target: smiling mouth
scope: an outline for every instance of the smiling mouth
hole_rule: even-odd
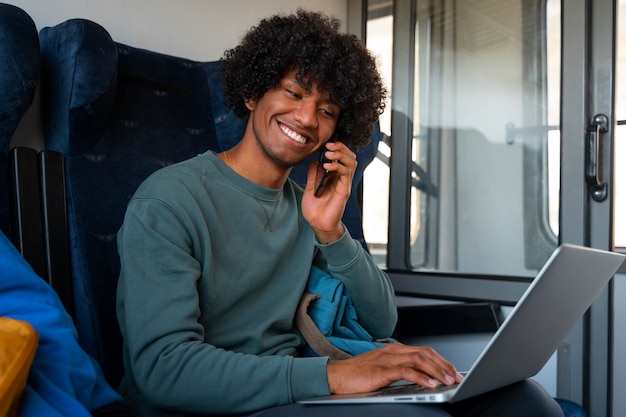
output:
[[[305,144],[308,140],[303,136],[290,129],[286,126],[282,124],[279,124],[280,129],[289,137],[295,141],[301,144]]]

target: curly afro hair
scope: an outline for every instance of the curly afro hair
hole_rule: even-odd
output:
[[[278,15],[262,20],[246,34],[239,45],[226,51],[221,63],[226,104],[240,117],[247,115],[246,101],[259,99],[269,90],[278,86],[284,75],[293,70],[297,70],[297,77],[306,89],[316,82],[320,91],[329,94],[330,98],[341,110],[336,129],[337,136],[349,146],[356,148],[369,142],[373,125],[384,109],[386,90],[377,69],[375,59],[356,36],[339,32],[340,21],[322,14],[299,9],[295,14],[284,16]]]

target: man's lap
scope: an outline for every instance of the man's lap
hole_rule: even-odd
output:
[[[291,404],[284,406],[263,410],[246,417],[291,417],[295,416],[302,417],[362,417],[363,415],[380,416],[407,417],[450,417],[450,414],[438,406],[407,404],[377,404],[347,405],[313,405]]]
[[[415,417],[494,417],[498,416],[517,417],[525,417],[548,416],[563,417],[562,411],[555,400],[546,393],[544,389],[532,381],[525,381],[470,399],[453,404],[435,405],[399,404],[329,405],[314,405],[292,404],[259,411],[246,417],[360,417],[366,414],[373,416]]]

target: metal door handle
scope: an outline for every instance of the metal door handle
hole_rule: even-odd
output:
[[[586,150],[585,158],[586,160],[586,171],[585,173],[587,185],[589,186],[591,197],[596,201],[602,201],[607,197],[608,191],[608,185],[600,179],[601,165],[601,152],[600,141],[602,133],[608,132],[608,117],[602,113],[594,116],[587,131]]]

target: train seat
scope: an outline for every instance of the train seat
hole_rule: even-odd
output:
[[[122,222],[127,203],[140,183],[150,174],[160,168],[207,151],[221,149],[217,137],[218,124],[212,108],[211,80],[218,70],[217,63],[202,63],[164,55],[115,43],[104,28],[93,22],[80,19],[74,19],[40,31],[42,62],[42,106],[45,140],[45,152],[56,151],[65,157],[65,177],[71,270],[74,295],[74,319],[83,348],[100,363],[109,382],[115,387],[122,375],[121,340],[115,312],[115,295],[119,263],[115,236]]]
[[[8,236],[12,236],[10,228],[11,220],[9,197],[9,151],[11,140],[16,129],[25,112],[29,109],[33,102],[40,75],[40,63],[39,40],[35,24],[28,14],[18,7],[7,4],[0,4],[0,155],[0,230]]]
[[[70,257],[74,296],[74,318],[82,345],[101,365],[110,383],[117,384],[122,374],[121,339],[115,313],[115,291],[119,267],[115,236],[122,222],[127,203],[140,183],[150,174],[160,168],[210,150],[218,152],[229,149],[241,138],[246,120],[238,118],[224,105],[220,78],[219,61],[199,62],[149,51],[114,42],[106,29],[94,22],[83,19],[72,19],[53,27],[43,28],[40,32],[42,60],[42,106],[45,140],[44,154],[54,152],[62,154],[65,160],[65,176],[67,207],[67,218],[70,241]],[[345,222],[353,235],[363,241],[358,202],[354,196]],[[377,142],[359,151],[360,176],[370,160]],[[298,182],[302,180],[300,167],[293,175]],[[48,202],[55,197],[47,196]]]

